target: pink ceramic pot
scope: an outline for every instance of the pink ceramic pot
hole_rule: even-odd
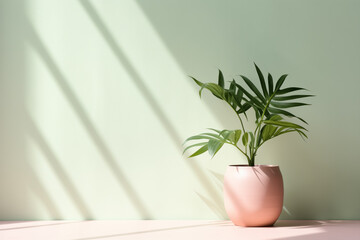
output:
[[[274,224],[280,215],[283,204],[283,179],[279,167],[270,165],[257,165],[253,167],[245,165],[230,165],[227,170],[224,177],[224,202],[226,211],[230,219],[235,225],[242,226],[270,226]]]

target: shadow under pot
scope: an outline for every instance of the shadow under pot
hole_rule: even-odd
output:
[[[283,205],[283,182],[282,175],[278,166],[270,165],[258,165],[254,166],[240,165],[229,165],[224,176],[224,199],[225,209],[230,219],[235,225],[247,227],[251,227],[272,226],[277,220],[281,213]]]

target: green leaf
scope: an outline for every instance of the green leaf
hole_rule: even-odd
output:
[[[255,146],[259,146],[262,139],[261,135],[262,137],[262,131],[264,130],[264,126],[263,129],[262,127],[260,131],[260,135],[257,139],[256,137],[256,142]]]
[[[276,114],[280,114],[284,115],[288,117],[296,117],[295,115],[291,113],[284,110],[279,109],[270,107],[268,107],[268,110],[272,113]]]
[[[208,133],[203,133],[199,135],[202,136],[209,136],[217,139],[221,139],[220,138],[218,134]]]
[[[241,77],[252,91],[256,94],[259,99],[265,104],[266,104],[266,101],[264,97],[252,82],[246,77],[242,75],[240,75]]]
[[[279,131],[275,134],[275,136],[279,136],[283,134],[293,132],[298,132],[294,129],[287,129],[289,130]]]
[[[196,151],[196,152],[189,156],[189,158],[197,156],[207,151],[208,151],[208,145],[209,144],[205,145]]]
[[[268,81],[269,95],[270,97],[273,93],[273,79],[271,74],[269,72],[268,74]]]
[[[191,78],[195,81],[195,83],[201,87],[202,87],[203,83],[194,78],[195,77],[189,76]]]
[[[216,129],[211,128],[207,128],[207,129],[217,132],[219,135],[221,131]]]
[[[239,104],[240,106],[241,104],[242,99],[243,101],[243,96],[244,92],[242,91],[240,90],[242,89],[238,89],[237,93],[236,93],[235,97],[237,100]],[[234,83],[235,85],[236,87],[236,82]]]
[[[202,143],[197,143],[189,146],[184,149],[183,154],[189,149],[197,146],[201,146],[209,143],[207,142],[200,142]]]
[[[238,91],[237,89],[236,95],[232,96],[234,97],[234,101],[236,102],[237,107],[239,107],[239,109],[238,110],[234,109],[237,111],[244,110],[241,112],[245,114],[246,117],[246,113],[245,113],[251,106],[251,104],[247,104],[250,106],[247,108],[242,106],[244,105],[241,104],[242,100],[243,102],[244,100],[246,105],[249,100],[248,100],[242,96],[244,95],[244,94],[242,90],[238,88]],[[233,81],[235,85],[236,87],[236,82]]]
[[[250,107],[251,109],[251,104],[250,103],[246,103],[244,104],[243,104],[237,112],[238,114],[245,113]]]
[[[265,80],[263,75],[261,71],[258,66],[254,63],[256,69],[261,85],[263,93],[266,98],[268,97],[268,92],[266,86]]]
[[[201,92],[202,92],[204,88],[209,90],[213,95],[223,100],[224,96],[224,89],[218,85],[214,83],[204,83],[199,91],[199,95],[201,98]]]
[[[254,147],[255,139],[254,134],[251,132],[249,132],[250,138],[250,145],[252,149]]]
[[[274,92],[277,92],[280,88],[284,82],[287,76],[287,74],[285,74],[281,76],[277,82],[275,88]]]
[[[264,123],[267,124],[277,126],[292,128],[297,129],[302,129],[306,130],[305,128],[301,126],[290,122],[282,121],[277,121],[265,120]]]
[[[210,140],[209,141],[209,142],[207,146],[208,146],[208,151],[211,157],[214,157],[215,155],[223,145],[225,143],[223,142],[218,140],[212,139]]]
[[[306,90],[308,89],[297,87],[291,87],[283,89],[277,91],[277,95],[281,95],[292,92],[302,90]]]
[[[291,129],[289,130],[281,131],[277,131],[274,136],[279,136],[283,134],[294,132],[296,132],[302,137],[308,138],[306,134],[300,130],[296,129]]]
[[[231,106],[232,102],[232,95],[228,90],[224,90],[224,95],[223,100],[224,100],[230,104]]]
[[[308,124],[305,120],[299,117],[298,117],[291,113],[287,111],[275,108],[268,107],[268,110],[273,113],[277,114],[281,114],[286,116],[289,117],[293,117],[298,119],[306,124]]]
[[[218,81],[218,85],[223,88],[224,88],[224,78],[222,73],[220,69],[219,68]]]
[[[236,110],[238,107],[238,105],[235,99],[236,98],[232,98],[232,102],[231,106],[236,112]]]
[[[241,99],[239,102],[239,99],[235,96],[237,95],[233,95],[233,97],[234,105],[235,105],[240,108],[241,108]],[[237,109],[235,108],[234,108],[235,110]]]
[[[280,101],[284,101],[296,99],[310,97],[314,97],[314,95],[289,95],[291,96],[275,97],[274,96],[273,100]]]
[[[266,141],[272,138],[274,134],[277,129],[278,128],[270,125],[265,125],[262,129],[261,134],[263,141]]]
[[[237,144],[240,138],[242,131],[238,129],[239,130],[235,130],[235,134],[234,143]]]
[[[295,118],[299,119],[301,121],[306,124],[308,124],[305,120],[301,118],[296,116]]]
[[[271,126],[271,128],[269,130],[269,134],[271,138],[272,138],[274,134],[277,129],[276,127]],[[267,126],[269,126],[268,124]]]
[[[305,123],[306,121],[283,109],[302,106],[310,104],[295,101],[293,102],[287,102],[296,99],[300,99],[314,96],[313,95],[299,94],[287,95],[293,92],[307,89],[296,87],[292,87],[281,89],[288,75],[282,75],[275,84],[270,72],[267,77],[267,84],[265,78],[259,67],[254,63],[261,87],[257,88],[256,83],[244,76],[240,75],[246,85],[242,84],[238,85],[234,79],[226,90],[223,72],[219,69],[218,80],[217,84],[213,83],[203,83],[192,77],[191,77],[200,88],[199,93],[200,97],[204,89],[208,90],[216,97],[227,102],[238,115],[243,113],[247,119],[246,111],[253,107],[256,117],[255,123],[265,124],[259,131],[259,137],[255,137],[253,132],[243,132],[239,129],[235,130],[219,130],[213,129],[208,133],[203,133],[189,138],[184,142],[195,140],[195,144],[185,147],[184,152],[192,148],[201,147],[189,157],[194,157],[208,151],[211,157],[214,157],[221,147],[226,143],[236,145],[242,137],[242,142],[245,147],[245,155],[249,149],[248,159],[251,165],[257,152],[257,148],[264,142],[277,136],[292,132],[296,132],[303,138],[307,138],[306,129],[300,125],[283,120],[283,116],[297,118]],[[270,100],[269,95],[273,97],[265,111],[265,106]],[[262,115],[265,116],[265,121],[259,122]]]
[[[246,147],[248,145],[248,141],[249,135],[246,131],[243,135],[242,140],[243,145]]]
[[[247,102],[253,106],[256,105],[261,108],[262,108],[266,107],[258,100],[254,97],[248,92],[240,85],[236,83],[236,85],[250,100]]]
[[[268,120],[277,121],[284,119],[279,115],[275,115],[271,116],[272,117]]]
[[[299,130],[297,132],[302,136],[306,138],[308,138],[306,134],[303,132]]]
[[[231,139],[230,139],[232,134],[234,135],[234,132],[230,130],[225,130],[221,131],[219,135],[225,140],[229,140],[231,141]]]
[[[276,136],[281,132],[288,129],[287,127],[279,127],[277,131],[275,132],[274,136]]]
[[[236,84],[234,83],[234,79],[230,84],[229,91],[233,93],[234,94],[235,94],[236,88]]]
[[[185,143],[192,140],[197,140],[206,139],[210,140],[208,139],[213,139],[213,137],[201,135],[194,135],[196,136],[192,136],[186,139],[184,142]]]
[[[310,105],[310,104],[298,102],[284,103],[280,102],[276,102],[272,101],[270,104],[275,107],[280,108],[289,108],[303,106]]]
[[[261,134],[261,138],[262,136],[263,141],[266,141],[270,139],[274,136],[276,131],[279,128],[269,125],[265,125],[262,129]],[[268,120],[273,121],[279,121],[283,119],[280,115],[274,115]]]
[[[194,78],[195,77],[190,76],[195,82],[195,83],[201,87],[200,91],[199,89],[199,95],[201,99],[201,93],[205,87],[205,89],[207,89],[212,92],[212,94],[221,99],[223,99],[224,89],[220,86],[216,84],[212,83],[203,83]]]

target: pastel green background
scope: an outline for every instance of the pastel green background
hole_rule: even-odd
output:
[[[258,1],[158,0],[146,1],[120,0],[96,1],[0,0],[0,220],[43,219],[226,219],[222,199],[222,177],[228,164],[245,163],[245,159],[231,147],[224,147],[212,161],[207,155],[188,160],[182,153],[182,142],[186,137],[202,132],[207,127],[233,129],[240,126],[230,109],[207,93],[199,100],[196,86],[186,75],[192,75],[203,81],[216,81],[217,68],[222,69],[227,80],[241,73],[255,80],[254,61],[265,71],[278,77],[284,73],[290,74],[285,85],[307,87],[315,96],[310,107],[300,108],[295,111],[309,122],[309,140],[304,141],[296,135],[283,136],[265,145],[258,156],[258,164],[279,164],[283,174],[285,185],[285,201],[281,219],[360,219],[360,156],[359,152],[360,120],[359,106],[360,26],[360,1]]]

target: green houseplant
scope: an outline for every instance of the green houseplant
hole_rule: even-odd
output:
[[[221,70],[219,70],[218,83],[203,83],[192,77],[191,77],[200,88],[199,93],[200,97],[203,90],[207,89],[216,97],[221,100],[226,102],[234,111],[239,120],[241,128],[234,130],[218,130],[210,128],[211,132],[199,134],[186,139],[185,143],[197,141],[184,148],[184,152],[198,146],[198,150],[188,157],[193,157],[208,152],[212,158],[221,148],[225,144],[230,144],[239,150],[247,159],[249,166],[254,166],[256,154],[261,146],[266,142],[274,138],[284,134],[293,132],[298,133],[302,138],[307,138],[306,133],[307,129],[300,125],[289,120],[296,119],[303,123],[308,124],[305,120],[288,111],[287,109],[297,107],[304,106],[309,104],[302,102],[294,102],[293,100],[311,97],[314,95],[302,94],[294,94],[294,92],[307,90],[299,87],[293,87],[281,88],[288,74],[282,75],[275,83],[270,72],[267,77],[267,85],[264,75],[256,64],[254,63],[261,87],[261,92],[250,79],[245,76],[241,75],[240,76],[244,83],[240,84],[233,79],[227,89],[225,83]],[[256,119],[255,122],[256,126],[253,131],[247,131],[244,126],[243,122],[247,117],[247,113],[250,108],[254,110]]]
[[[199,93],[200,97],[203,90],[207,89],[216,97],[225,102],[231,107],[239,120],[240,129],[230,130],[218,130],[210,128],[210,132],[200,134],[187,138],[184,143],[192,143],[185,148],[184,152],[193,148],[198,149],[188,157],[193,157],[208,152],[212,158],[221,148],[225,144],[230,144],[239,150],[247,159],[249,165],[230,165],[224,176],[224,203],[226,212],[233,223],[240,226],[270,226],[274,224],[280,215],[282,210],[284,192],[282,175],[278,166],[272,165],[255,165],[256,154],[261,146],[267,141],[287,133],[297,133],[303,138],[307,138],[306,133],[307,129],[300,124],[308,124],[305,120],[288,111],[291,108],[309,105],[298,100],[308,98],[314,95],[296,93],[307,89],[296,87],[282,87],[287,75],[282,75],[275,83],[271,74],[267,75],[267,81],[258,66],[255,64],[256,70],[261,88],[259,88],[247,77],[240,75],[242,82],[238,83],[233,79],[226,88],[223,73],[219,70],[218,83],[203,83],[192,77],[195,82],[200,88]],[[246,130],[243,121],[248,119],[247,112],[252,109],[255,114],[255,125],[252,131]],[[294,120],[301,123],[295,123]]]

